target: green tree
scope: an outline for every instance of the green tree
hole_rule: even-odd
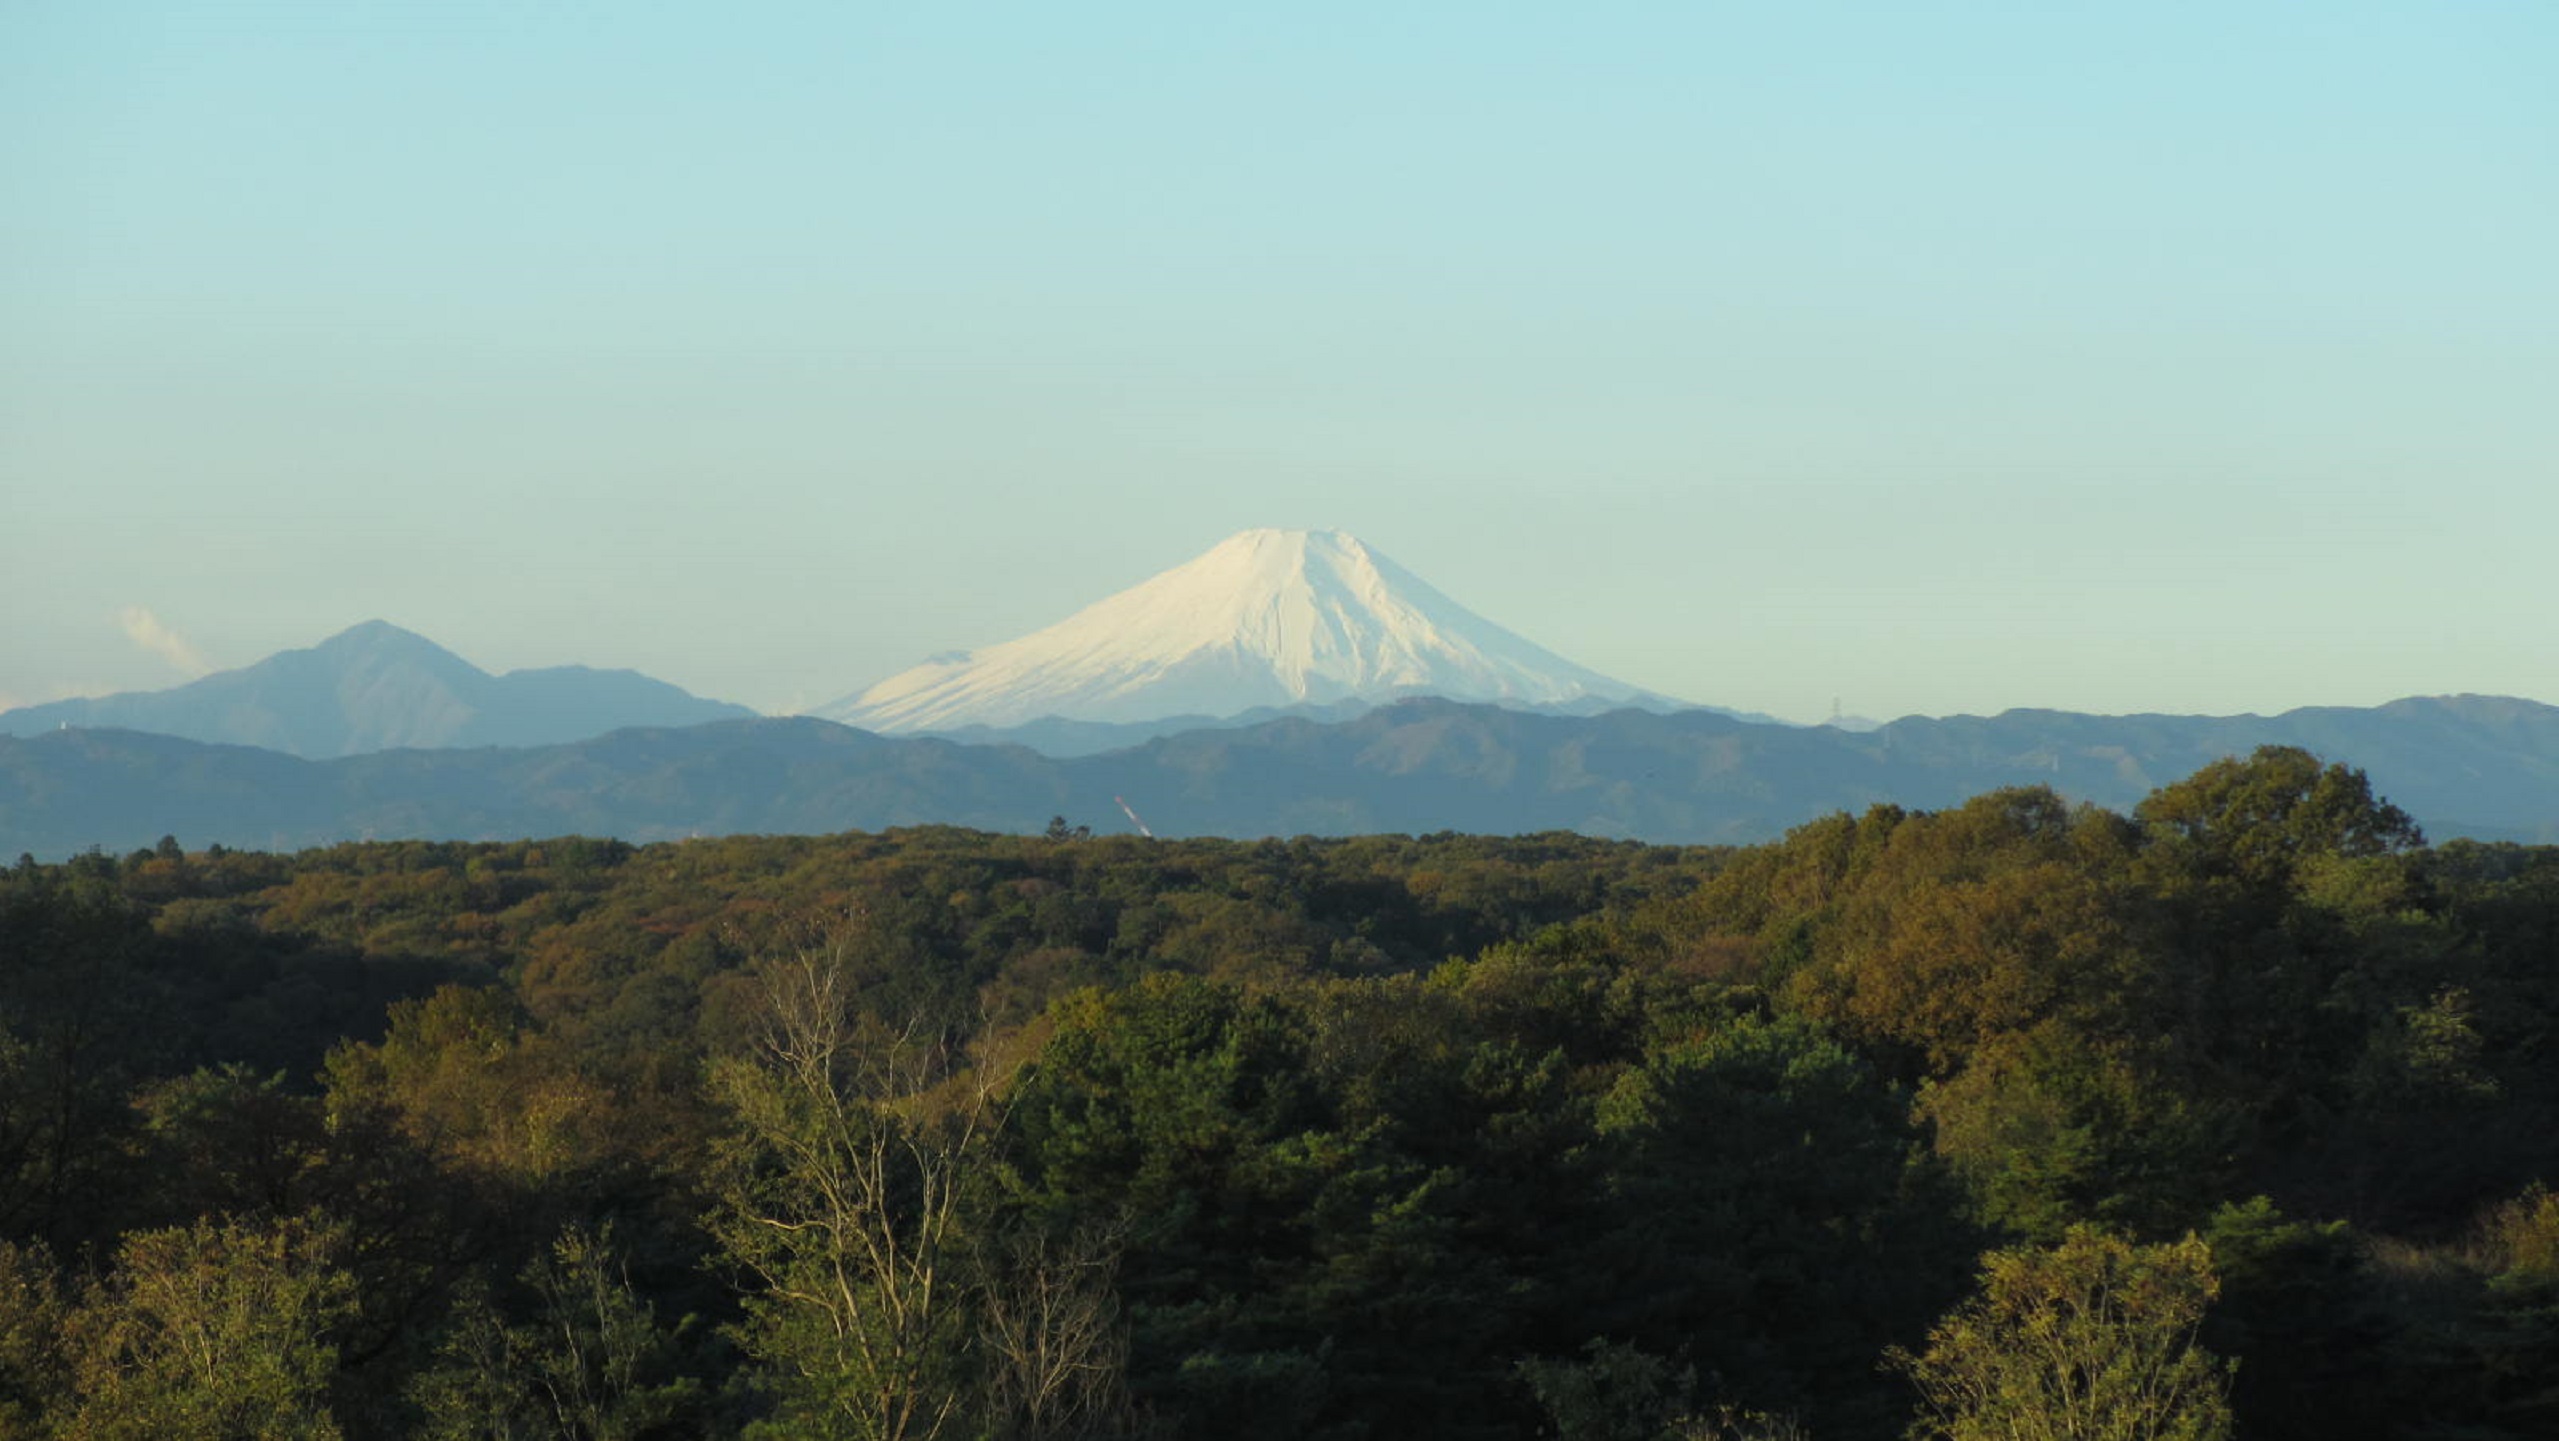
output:
[[[1558,1258],[1591,1213],[1586,1107],[1569,1094],[1562,1060],[1475,1034],[1462,998],[1403,979],[1323,982],[1260,993],[1197,978],[1157,975],[1118,993],[1078,993],[1052,1009],[1056,1031],[1020,1084],[1006,1145],[1022,1207],[1052,1225],[1111,1225],[1125,1236],[1118,1281],[1131,1323],[1130,1389],[1179,1431],[1235,1437],[1514,1434],[1526,1400],[1513,1364],[1523,1355],[1566,1351],[1596,1327],[1549,1337],[1536,1324],[1563,1267]]]
[[[1622,1074],[1597,1106],[1597,1137],[1605,1168],[1605,1204],[1594,1217],[1582,1252],[1591,1289],[1585,1329],[1629,1340],[1650,1352],[1697,1366],[1708,1399],[1797,1412],[1817,1429],[1851,1429],[1873,1422],[1877,1388],[1848,1384],[1892,1338],[1912,1335],[1946,1302],[1970,1246],[1932,1198],[1903,1096],[1807,1020],[1743,1017],[1659,1048]]]
[[[68,880],[49,870],[0,878],[0,1236],[44,1238],[64,1247],[96,1240],[121,1186],[122,1141],[133,1125],[125,1093],[182,1028],[157,1006],[161,992],[146,964],[152,943],[146,919],[85,866]]]
[[[1556,1441],[1806,1441],[1809,1433],[1792,1417],[1721,1405],[1705,1413],[1689,1409],[1686,1403],[1696,1384],[1693,1369],[1680,1368],[1623,1343],[1594,1339],[1582,1348],[1586,1360],[1575,1364],[1538,1358],[1520,1364],[1520,1374],[1546,1414]]]
[[[1910,1434],[1947,1441],[2219,1441],[2232,1433],[2227,1394],[2231,1368],[2194,1344],[2196,1332],[2218,1288],[2207,1245],[2191,1235],[2177,1243],[2144,1246],[2083,1226],[2049,1249],[2020,1248],[1989,1253],[1979,1292],[1933,1327],[1923,1353],[1893,1352],[1893,1360],[1918,1385],[1927,1409]]]
[[[71,1393],[70,1364],[62,1336],[71,1309],[50,1254],[40,1246],[22,1248],[0,1240],[0,1436],[16,1438],[44,1434],[47,1416]]]
[[[474,1287],[462,1300],[439,1348],[439,1362],[412,1390],[428,1421],[417,1434],[432,1441],[628,1441],[665,1430],[694,1404],[699,1386],[689,1378],[673,1376],[676,1334],[658,1325],[653,1306],[636,1295],[612,1245],[610,1232],[571,1227],[520,1278],[533,1300],[531,1318],[515,1325],[500,1315],[484,1287]]]
[[[1628,1344],[1596,1338],[1584,1345],[1580,1362],[1536,1358],[1520,1363],[1519,1372],[1550,1421],[1558,1441],[1665,1441],[1685,1414],[1697,1383],[1693,1367],[1680,1367]]]
[[[1916,1110],[1933,1127],[1935,1149],[1971,1193],[1977,1218],[2016,1237],[2047,1245],[2083,1221],[2157,1231],[2196,1220],[2217,1194],[2213,1186],[2226,1172],[2234,1122],[2212,1106],[2194,1103],[2159,1077],[2158,1046],[2096,1041],[2049,1021],[1987,1045],[1959,1075],[1924,1086]]]
[[[1132,1312],[1134,1388],[1182,1417],[1228,1417],[1235,1436],[1304,1436],[1327,1397],[1324,1357],[1303,1317],[1316,1194],[1344,1162],[1323,1098],[1309,1073],[1305,1019],[1291,1006],[1219,982],[1159,974],[1117,993],[1080,992],[1052,1007],[1055,1030],[1017,1089],[1007,1150],[1020,1178],[1022,1207],[1051,1225],[1128,1223],[1130,1242],[1120,1280]]]
[[[2221,1288],[2200,1337],[2213,1352],[2232,1358],[2238,1368],[2231,1396],[2236,1423],[2249,1437],[2270,1441],[2376,1441],[2405,1433],[2389,1396],[2388,1327],[2380,1298],[2367,1275],[2362,1243],[2343,1222],[2312,1223],[2288,1219],[2264,1196],[2219,1207],[2204,1233]]]
[[[334,1262],[343,1239],[335,1229],[296,1218],[264,1223],[200,1221],[189,1227],[138,1233],[124,1239],[112,1274],[92,1285],[67,1323],[78,1403],[60,1434],[84,1440],[184,1441],[251,1436],[320,1441],[340,1435],[326,1398],[338,1362],[334,1333],[354,1311],[354,1283]]]
[[[2423,844],[2423,835],[2406,812],[2374,796],[2364,772],[2341,764],[2322,764],[2314,754],[2296,747],[2266,746],[2246,760],[2226,759],[2210,764],[2184,780],[2155,791],[2135,808],[2134,817],[2188,866],[2207,875],[2229,875],[2250,886],[2289,886],[2296,866],[2313,855],[2368,857],[2400,852]]]

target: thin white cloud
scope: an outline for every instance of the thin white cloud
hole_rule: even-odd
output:
[[[214,668],[187,640],[168,627],[148,608],[136,605],[124,607],[119,614],[119,622],[126,636],[137,645],[151,652],[192,678],[209,674]]]

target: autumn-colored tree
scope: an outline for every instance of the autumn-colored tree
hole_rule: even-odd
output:
[[[2123,1028],[2151,981],[2152,959],[2143,949],[2124,887],[2131,835],[2116,817],[2070,806],[2046,789],[1991,792],[1949,812],[1905,818],[1878,844],[1870,860],[1843,881],[1807,964],[1791,977],[1787,992],[1795,1004],[1859,1037],[1907,1051],[1921,1074],[1945,1076],[1961,1069],[1977,1049],[2003,1035],[2058,1017],[2097,1031]]]
[[[328,1055],[331,1110],[341,1118],[366,1110],[386,1116],[412,1141],[471,1170],[524,1182],[545,1181],[613,1154],[619,1111],[607,1088],[581,1072],[576,1058],[531,1026],[502,989],[446,986],[424,1000],[402,1001],[391,1007],[389,1032],[378,1044],[341,1046]]]
[[[1987,1255],[1980,1291],[1933,1328],[1923,1353],[1895,1352],[1894,1359],[1920,1390],[1926,1408],[1911,1435],[1948,1441],[2220,1441],[2232,1434],[2227,1392],[2232,1368],[2195,1345],[2196,1331],[2218,1289],[2207,1245],[2195,1237],[2163,1245],[2137,1245],[2105,1231],[2075,1227],[2054,1247],[1996,1251]]]
[[[343,1239],[335,1229],[296,1217],[264,1223],[197,1221],[193,1226],[138,1233],[124,1239],[111,1273],[91,1286],[65,1324],[77,1397],[59,1434],[84,1441],[220,1441],[246,1436],[329,1441],[341,1434],[326,1401],[338,1358],[334,1332],[354,1312],[354,1283],[334,1262]]]

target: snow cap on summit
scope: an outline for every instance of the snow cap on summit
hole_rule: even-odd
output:
[[[1588,699],[1637,700],[1644,692],[1573,664],[1470,612],[1396,564],[1341,531],[1253,529],[1231,536],[1195,559],[1018,640],[927,662],[814,713],[853,725],[890,732],[1014,726],[1045,717],[1111,722],[1146,721],[1177,715],[1230,716],[1259,707],[1434,695],[1460,700],[1548,705]]]

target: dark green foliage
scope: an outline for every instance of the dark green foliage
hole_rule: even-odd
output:
[[[2198,1338],[2210,1352],[2238,1361],[2231,1400],[2254,1438],[2380,1438],[2394,1434],[2385,1351],[2390,1322],[2351,1229],[2341,1222],[2311,1223],[2288,1220],[2264,1196],[2219,1207],[2203,1233],[2222,1292]]]
[[[1903,1100],[1872,1069],[1804,1020],[1744,1018],[1659,1047],[1623,1072],[1597,1107],[1597,1129],[1609,1202],[1586,1230],[1575,1281],[1590,1290],[1584,1315],[1655,1354],[1678,1357],[1701,1375],[1707,1400],[1804,1415],[1817,1431],[1881,1429],[1871,1388],[1841,1384],[1894,1341],[1911,1338],[1952,1297],[1946,1281],[1970,1256],[1969,1237],[1947,1221],[1939,1188],[1931,1186]]]
[[[2208,765],[2185,780],[2156,791],[2133,810],[2134,818],[2157,834],[2178,865],[2204,876],[2227,876],[2253,887],[2282,887],[2300,865],[2316,855],[2356,858],[2390,854],[2422,844],[2422,836],[2405,812],[2374,797],[2364,773],[2342,765],[2326,765],[2300,748],[2267,746],[2245,761],[2230,759]]]
[[[472,1441],[482,1438],[557,1438],[561,1441],[623,1441],[697,1434],[703,1419],[699,1383],[680,1373],[679,1329],[661,1325],[652,1305],[636,1294],[609,1230],[593,1234],[573,1226],[518,1277],[523,1320],[510,1320],[486,1285],[474,1284],[462,1292],[437,1347],[435,1364],[412,1384],[420,1437]]]
[[[122,1176],[121,1139],[131,1126],[124,1098],[134,1081],[159,1067],[179,1025],[158,1010],[147,970],[150,932],[147,915],[94,872],[113,863],[74,864],[67,875],[22,871],[0,881],[0,1235],[67,1241],[96,1239],[89,1212]]]
[[[1675,1369],[1669,1362],[1626,1344],[1595,1339],[1583,1348],[1584,1361],[1574,1362],[1536,1358],[1521,1363],[1521,1374],[1560,1441],[1658,1441],[1676,1434],[1674,1429],[1689,1411],[1697,1380],[1693,1368]]]
[[[2170,1071],[2158,1044],[2084,1038],[2054,1021],[1996,1039],[1959,1074],[1923,1088],[1918,1114],[1935,1128],[1936,1150],[1971,1193],[1982,1221],[2017,1237],[2053,1243],[2078,1221],[2094,1220],[2153,1233],[2171,1232],[2210,1205],[2228,1171],[2235,1123],[2226,1107],[2162,1079]]]
[[[1118,1218],[1128,1237],[1120,1271],[1134,1326],[1131,1387],[1171,1419],[1197,1428],[1218,1417],[1252,1435],[1502,1434],[1518,1403],[1511,1363],[1542,1340],[1571,1228],[1588,1220],[1587,1113],[1557,1064],[1472,1024],[1460,1003],[1404,982],[1340,982],[1269,997],[1197,980],[1158,978],[1118,994],[1077,997],[1019,1090],[1011,1137],[1028,1204],[1087,1221]]]

